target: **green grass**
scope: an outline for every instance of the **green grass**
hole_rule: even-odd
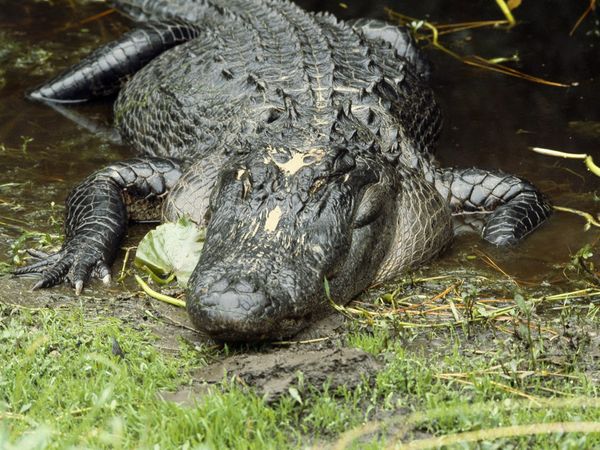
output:
[[[514,316],[515,327],[508,330],[497,328],[494,322],[467,329],[435,330],[395,329],[392,322],[386,327],[375,326],[370,334],[360,328],[347,336],[348,343],[372,353],[384,353],[387,364],[385,370],[378,375],[374,389],[381,409],[392,411],[405,411],[402,416],[395,415],[370,425],[364,431],[384,433],[388,442],[412,443],[415,448],[438,448],[431,439],[419,441],[419,434],[444,437],[462,442],[457,448],[465,448],[467,437],[458,433],[480,431],[482,436],[492,436],[494,432],[503,427],[537,424],[535,429],[542,431],[556,423],[594,422],[595,433],[548,433],[535,436],[519,436],[516,429],[509,438],[483,440],[469,444],[477,448],[598,448],[600,444],[600,390],[598,386],[598,363],[587,353],[599,344],[586,339],[598,333],[598,323],[594,314],[577,314],[569,308],[568,316],[544,320],[525,308],[519,316]],[[534,331],[523,332],[523,323],[528,323]]]
[[[580,339],[581,351],[571,350],[571,357],[559,361],[546,355],[561,342],[551,343],[544,334],[529,340],[505,333],[491,334],[484,324],[467,336],[460,330],[396,330],[393,326],[368,328],[356,323],[350,325],[345,345],[360,347],[385,361],[385,367],[370,383],[366,381],[353,389],[298,385],[298,391],[270,405],[239,382],[225,380],[197,398],[194,406],[182,406],[160,399],[158,393],[192,385],[191,369],[204,365],[209,350],[193,348],[182,341],[178,356],[164,355],[153,346],[154,336],[143,327],[129,325],[118,319],[103,317],[85,318],[81,307],[57,309],[32,309],[3,305],[0,311],[0,359],[3,363],[0,380],[0,448],[280,448],[335,445],[349,430],[355,439],[351,448],[379,448],[398,439],[405,443],[429,437],[533,423],[578,422],[600,422],[599,392],[585,354],[585,340]],[[484,448],[593,448],[600,445],[600,433],[550,433],[537,436],[515,436],[470,444]],[[124,358],[113,355],[113,338],[125,352]],[[540,346],[535,359],[528,345]],[[588,326],[583,316],[581,326]]]
[[[195,407],[184,407],[160,399],[156,393],[190,384],[189,369],[203,364],[204,355],[182,343],[178,357],[162,355],[152,346],[153,336],[147,331],[134,329],[114,318],[84,318],[80,310],[25,309],[4,305],[0,327],[0,360],[5,361],[0,382],[0,448],[65,448],[69,446],[99,448],[152,448],[158,444],[160,448],[175,448],[204,444],[209,448],[281,448],[290,442],[298,444],[302,441],[301,430],[318,429],[326,434],[342,432],[348,425],[359,425],[361,413],[353,396],[340,402],[345,405],[342,414],[338,414],[340,400],[328,393],[317,396],[304,408],[291,397],[283,399],[275,406],[269,406],[258,396],[234,383],[225,381],[211,392],[199,398]],[[112,354],[113,338],[117,341],[125,353],[124,359]]]
[[[211,447],[233,446],[241,442],[260,444],[266,440],[273,442],[281,441],[283,435],[274,433],[276,415],[265,407],[260,399],[250,394],[242,394],[235,385],[200,400],[197,408],[186,408],[158,399],[158,390],[172,390],[190,381],[187,372],[201,357],[187,350],[178,358],[163,356],[152,345],[152,336],[146,331],[137,331],[113,318],[85,319],[76,311],[29,310],[4,308],[0,346],[0,360],[5,361],[0,384],[0,416],[2,420],[1,447],[22,438],[34,443],[31,448],[79,446],[97,448],[125,447],[130,448],[159,446],[165,448],[206,442]],[[112,339],[117,340],[125,353],[123,360],[112,354]]]

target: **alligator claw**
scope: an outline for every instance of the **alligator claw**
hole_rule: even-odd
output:
[[[48,253],[40,250],[34,249],[27,249],[26,251],[28,255],[35,259],[40,260],[48,258],[52,255]]]
[[[41,279],[32,287],[31,291],[35,291],[44,287],[45,280]]]
[[[41,288],[51,287],[63,281],[67,275],[73,258],[69,254],[65,254],[61,251],[55,254],[49,255],[44,259],[25,267],[19,268],[14,271],[12,275],[19,276],[33,274],[37,274],[41,275],[41,279],[32,287],[33,292]],[[40,257],[37,255],[32,255],[36,258]]]
[[[22,276],[32,274],[39,274],[43,273],[46,268],[56,263],[60,258],[59,253],[48,255],[43,252],[33,251],[28,250],[28,254],[30,254],[37,261],[29,265],[15,269],[12,275],[18,276]]]
[[[98,261],[89,255],[72,248],[68,249],[62,249],[54,254],[50,254],[37,250],[28,250],[28,254],[37,261],[27,266],[18,268],[13,271],[14,276],[41,275],[41,278],[32,286],[32,291],[57,285],[66,280],[70,281],[74,288],[76,295],[80,295],[87,280],[91,277],[100,278],[105,285],[109,284],[111,280],[110,267],[102,260]]]
[[[110,268],[107,264],[100,260],[97,264],[93,272],[93,276],[97,278],[102,280],[103,284],[109,285],[111,281],[111,272]]]

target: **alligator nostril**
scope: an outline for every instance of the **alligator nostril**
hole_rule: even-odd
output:
[[[200,306],[220,315],[235,315],[258,312],[264,309],[266,305],[266,295],[253,283],[246,279],[233,280],[225,278],[221,278],[212,284],[207,290],[207,294],[202,297]]]
[[[229,280],[225,278],[222,278],[210,285],[207,291],[208,293],[212,293],[223,292],[227,289],[228,289],[231,284],[230,280]]]
[[[257,289],[253,284],[248,281],[244,279],[242,279],[237,282],[232,288],[241,293],[252,293],[257,291]]]
[[[209,294],[216,293],[223,293],[231,290],[240,293],[255,293],[258,289],[254,284],[248,280],[244,279],[234,280],[227,278],[221,278],[213,283],[209,286],[207,291]]]
[[[238,292],[230,290],[222,293],[218,295],[219,296],[213,300],[216,300],[215,305],[219,307],[220,310],[225,311],[235,311],[240,309],[247,310],[248,302],[243,296],[240,296]]]
[[[235,341],[244,340],[260,340],[262,335],[267,335],[277,322],[272,320],[272,314],[274,306],[274,299],[265,285],[258,280],[241,274],[232,274],[228,276],[223,274],[213,282],[203,286],[189,285],[187,307],[191,317],[197,329],[218,340],[222,339]],[[199,278],[207,280],[213,277],[208,276]]]

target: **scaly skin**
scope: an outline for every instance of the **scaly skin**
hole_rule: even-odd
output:
[[[490,212],[482,231],[482,236],[486,241],[499,246],[516,244],[537,228],[552,212],[551,206],[544,196],[529,182],[515,176],[497,171],[486,171],[474,168],[469,169],[441,168],[427,174],[427,178],[434,183],[438,191],[447,201],[454,213]]]
[[[185,213],[208,229],[203,253],[190,279],[187,294],[188,311],[196,326],[216,339],[230,341],[275,339],[290,336],[330,308],[323,295],[323,280],[328,280],[334,300],[343,304],[375,282],[384,282],[437,256],[452,239],[451,214],[471,211],[490,212],[482,237],[496,245],[513,244],[539,226],[550,214],[549,202],[531,184],[514,176],[477,169],[438,169],[431,155],[441,124],[441,115],[426,81],[428,68],[406,31],[375,21],[340,22],[327,14],[310,14],[283,0],[128,0],[115,3],[134,19],[172,24],[154,27],[167,33],[136,43],[137,30],[96,52],[75,69],[32,94],[53,102],[82,98],[72,91],[101,94],[114,88],[92,90],[98,77],[104,86],[120,85],[122,73],[136,73],[120,92],[115,105],[116,124],[122,136],[141,153],[158,157],[138,171],[145,160],[123,163],[118,170],[104,169],[85,180],[67,200],[66,244],[58,255],[17,272],[41,272],[41,287],[58,283],[66,276],[79,288],[93,270],[105,276],[126,225],[125,205],[120,195],[165,197],[163,214],[172,219]],[[189,32],[188,41],[177,46],[167,38],[174,21]],[[115,62],[98,76],[83,83],[72,81],[98,67],[98,59]],[[124,63],[115,48],[138,48],[139,58]],[[150,53],[155,54],[162,53],[138,71]],[[150,183],[156,173],[161,183]]]
[[[121,38],[95,51],[87,58],[64,73],[57,78],[30,93],[29,97],[34,100],[49,100],[56,103],[78,103],[87,101],[97,97],[106,96],[116,93],[129,76],[134,74],[157,55],[170,48],[194,38],[198,35],[198,30],[194,25],[178,20],[170,20],[161,22],[149,23],[126,34]]]
[[[43,277],[35,284],[34,289],[53,286],[68,277],[79,294],[92,271],[106,283],[110,282],[110,265],[126,232],[127,215],[124,194],[128,194],[137,198],[150,199],[163,196],[170,191],[181,176],[179,165],[172,160],[161,158],[132,159],[131,160],[113,164],[94,173],[72,191],[66,201],[68,207],[65,222],[65,243],[59,252],[36,263],[16,270],[15,275],[24,275],[32,273],[43,273]]]

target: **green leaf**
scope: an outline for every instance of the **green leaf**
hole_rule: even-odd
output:
[[[147,233],[138,246],[135,262],[138,267],[145,267],[157,276],[162,277],[167,277],[174,273],[180,286],[185,287],[200,257],[204,243],[205,235],[205,229],[200,228],[188,218],[184,217],[175,223],[166,223]]]
[[[514,299],[515,303],[520,311],[525,314],[529,314],[532,312],[532,308],[531,304],[527,302],[523,296],[524,295],[522,295],[518,293],[514,295]]]
[[[303,404],[302,398],[301,397],[298,391],[294,386],[288,388],[288,391],[290,395],[295,401],[301,405]]]
[[[485,318],[485,317],[489,317],[492,315],[485,307],[481,306],[477,306],[476,309],[479,315]]]
[[[326,277],[324,277],[324,288],[326,297],[329,301],[333,301],[331,297],[329,283]]]

